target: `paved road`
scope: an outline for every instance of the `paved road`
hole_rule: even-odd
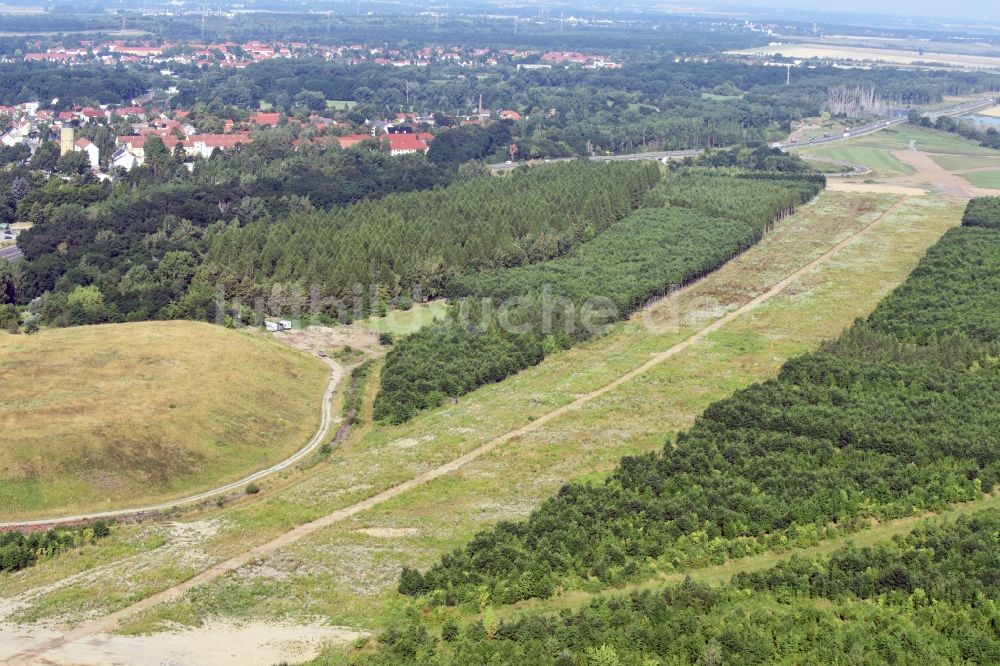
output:
[[[19,260],[23,256],[21,250],[16,245],[11,247],[7,247],[0,249],[0,258],[11,262]]]
[[[21,258],[22,254],[21,250],[16,246],[0,248],[0,259],[11,261],[15,261]],[[14,229],[0,231],[0,240],[10,240],[11,238],[16,239],[20,232],[20,230]]]
[[[848,133],[840,133],[827,137],[823,137],[801,142],[782,142],[774,145],[782,150],[833,143],[879,131],[888,127],[907,123],[905,115],[871,123],[851,129]],[[608,156],[593,156],[587,159],[602,162],[610,161],[659,160],[699,155],[704,151],[700,149],[649,152]],[[973,101],[947,107],[925,114],[933,120],[940,116],[958,116],[994,106],[996,102],[993,97],[985,97]],[[518,162],[491,164],[491,169],[495,172],[505,172],[527,164],[527,162]],[[535,161],[531,163],[552,163],[568,161],[578,158],[560,158]]]
[[[289,467],[302,459],[327,439],[331,426],[335,421],[330,405],[334,393],[344,374],[343,366],[328,358],[323,359],[331,368],[331,374],[323,398],[321,409],[321,422],[318,430],[307,444],[292,456],[273,466],[250,475],[242,479],[190,496],[153,505],[69,516],[20,521],[0,522],[0,530],[6,530],[30,527],[41,527],[62,524],[72,524],[104,519],[153,514],[177,507],[201,501],[225,493],[241,489],[250,483]]]

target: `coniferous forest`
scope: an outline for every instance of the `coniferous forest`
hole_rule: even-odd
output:
[[[447,397],[457,397],[539,362],[546,355],[602,332],[606,326],[629,315],[650,299],[707,274],[759,240],[771,221],[811,199],[824,186],[822,176],[760,174],[756,173],[723,173],[712,170],[695,169],[672,173],[647,193],[643,207],[597,237],[574,248],[567,255],[524,266],[478,271],[457,277],[449,282],[446,293],[456,299],[448,321],[423,329],[399,342],[389,355],[375,407],[376,418],[400,423],[422,409],[438,406]]]

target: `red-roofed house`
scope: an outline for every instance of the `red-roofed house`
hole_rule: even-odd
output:
[[[384,140],[388,145],[390,154],[394,156],[415,153],[426,153],[429,147],[425,142],[413,134],[387,134]]]
[[[134,115],[140,119],[145,119],[145,109],[141,107],[133,106],[123,107],[112,110],[112,114],[117,117],[125,117],[130,115]]]
[[[229,134],[200,134],[191,136],[185,144],[187,154],[200,156],[207,159],[216,148],[223,151],[235,148],[238,145],[245,145],[252,142],[250,134],[246,132]]]
[[[349,148],[362,142],[374,138],[368,134],[355,134],[353,135],[348,135],[336,137],[341,148]]]
[[[258,112],[250,117],[251,122],[259,126],[277,126],[279,123],[281,113],[270,113]]]
[[[156,136],[160,138],[167,149],[173,151],[181,141],[176,135],[164,133],[160,134],[154,131],[150,131],[137,136],[120,136],[116,138],[116,143],[120,146],[125,147],[127,151],[136,159],[138,164],[142,164],[145,157],[145,146],[149,137]]]
[[[499,113],[499,118],[505,120],[521,121],[521,115],[515,110],[509,110],[504,110]]]
[[[80,138],[75,141],[73,145],[73,150],[76,152],[83,152],[87,154],[92,170],[99,170],[99,148],[87,138]]]

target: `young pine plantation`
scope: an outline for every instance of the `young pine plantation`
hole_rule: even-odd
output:
[[[696,169],[671,174],[647,193],[643,206],[595,238],[575,246],[567,255],[527,265],[474,272],[451,279],[446,292],[456,300],[448,319],[403,339],[388,356],[376,407],[375,417],[398,424],[423,409],[436,407],[448,396],[456,398],[540,362],[545,356],[600,333],[606,325],[626,317],[651,299],[707,274],[759,240],[773,221],[813,198],[825,184],[823,176],[725,172]]]
[[[879,661],[924,659],[986,663],[1000,659],[996,609],[997,511],[992,509],[950,525],[930,524],[895,542],[869,549],[843,548],[828,558],[792,561],[762,573],[742,575],[717,590],[689,583],[627,597],[597,597],[588,608],[554,618],[531,613],[510,624],[490,619],[489,607],[556,594],[563,589],[614,585],[766,551],[804,545],[866,529],[873,521],[907,517],[980,498],[1000,481],[998,393],[1000,389],[1000,235],[992,201],[971,203],[963,226],[946,233],[903,284],[868,317],[819,350],[786,363],[779,376],[710,406],[691,428],[657,454],[625,458],[605,483],[568,484],[522,523],[500,523],[424,572],[403,570],[399,591],[420,596],[424,604],[487,610],[485,619],[461,627],[451,619],[440,628],[417,621],[393,627],[381,637],[378,651],[354,655],[360,663],[643,663],[673,659],[688,663],[712,654],[723,663],[835,661],[835,655],[856,654]],[[886,631],[869,632],[873,622]]]

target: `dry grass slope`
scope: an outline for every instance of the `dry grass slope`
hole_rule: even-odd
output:
[[[320,401],[329,371],[318,361],[255,333],[242,333],[196,322],[152,322],[49,330],[34,336],[0,336],[0,382],[5,408],[0,414],[0,520],[106,509],[177,496],[223,483],[282,459],[307,441],[318,425]]]

